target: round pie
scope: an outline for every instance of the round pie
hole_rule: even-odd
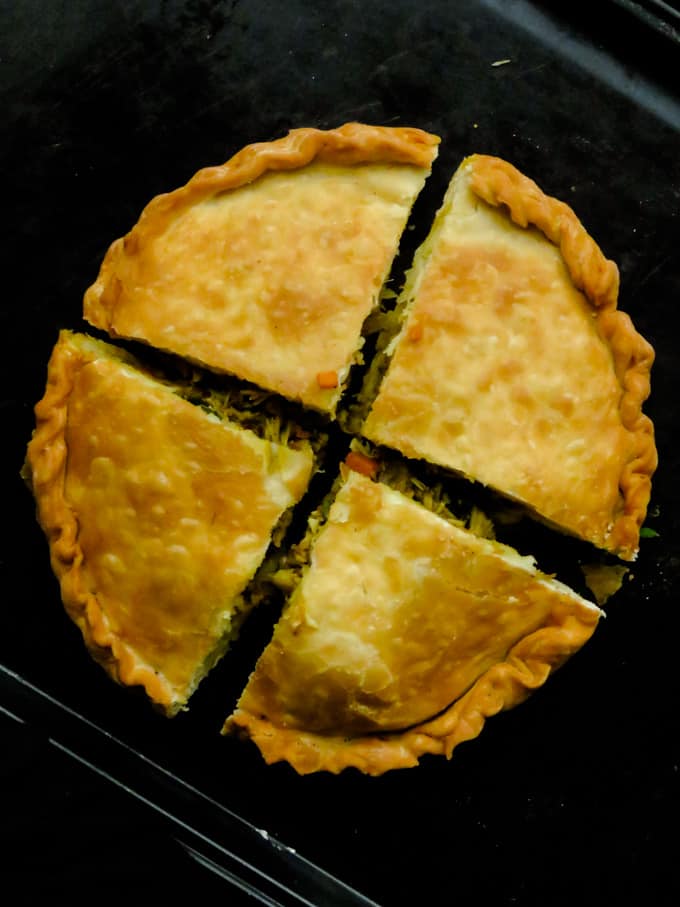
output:
[[[247,146],[224,165],[199,171],[184,187],[151,200],[130,233],[112,244],[84,301],[85,319],[116,339],[139,341],[174,356],[175,379],[113,344],[63,330],[54,347],[25,467],[65,606],[95,658],[123,685],[142,685],[151,700],[170,716],[185,708],[196,686],[233,642],[246,615],[262,597],[283,598],[282,614],[223,732],[249,737],[268,762],[287,760],[299,773],[353,767],[370,774],[415,765],[424,753],[450,755],[457,744],[477,735],[488,717],[523,700],[592,635],[602,613],[599,607],[494,538],[493,524],[474,502],[481,485],[552,529],[626,562],[635,559],[656,465],[653,425],[643,412],[654,352],[617,306],[618,274],[571,210],[501,159],[476,154],[463,160],[397,297],[387,285],[410,212],[436,158],[439,139],[421,130],[351,124],[333,130],[299,129],[276,141]],[[466,479],[473,505],[462,513],[452,489]]]

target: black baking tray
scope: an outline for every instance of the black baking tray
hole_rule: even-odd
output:
[[[289,3],[186,0],[117,3],[92,0],[57,5],[27,0],[0,6],[3,214],[1,465],[5,528],[0,560],[3,601],[0,616],[0,729],[13,721],[131,794],[162,820],[161,828],[250,902],[273,904],[588,904],[637,895],[654,905],[678,904],[676,815],[679,773],[677,640],[679,583],[677,409],[680,367],[676,313],[680,292],[680,102],[677,89],[678,35],[673,5],[652,3],[549,4],[471,0]],[[250,141],[269,140],[301,125],[329,127],[351,120],[420,126],[442,136],[440,157],[416,210],[416,244],[462,156],[475,151],[504,156],[573,207],[621,272],[620,304],[658,351],[648,412],[655,422],[660,458],[648,523],[657,536],[644,539],[638,560],[592,641],[523,706],[491,720],[479,738],[457,749],[451,761],[426,756],[418,768],[369,779],[353,771],[300,778],[285,764],[267,767],[253,747],[217,734],[274,619],[266,613],[245,632],[238,656],[226,658],[198,691],[190,711],[169,722],[152,711],[142,697],[116,687],[86,655],[77,630],[63,612],[30,496],[18,477],[50,351],[60,327],[82,328],[81,301],[109,242],[129,229],[149,197],[182,184],[200,167],[220,162]]]

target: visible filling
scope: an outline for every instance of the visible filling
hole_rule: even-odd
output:
[[[257,437],[231,420],[222,422],[213,411],[208,415],[188,400],[188,388],[157,380],[109,347],[75,343],[67,352],[84,355],[72,378],[64,435],[69,460],[63,487],[64,500],[77,516],[78,542],[84,555],[79,567],[83,587],[95,591],[103,615],[101,626],[93,624],[93,642],[105,646],[96,634],[108,632],[135,652],[137,659],[165,677],[179,703],[186,699],[236,635],[250,603],[242,591],[261,563],[271,542],[280,544],[295,505],[307,487],[314,461],[308,443],[300,438],[298,452]],[[264,426],[271,438],[288,440],[290,428],[273,418]]]
[[[465,528],[483,538],[495,540],[494,522],[477,506],[473,504],[465,519],[455,515],[452,498],[441,482],[425,482],[413,474],[405,463],[394,456],[382,459],[374,446],[367,442],[354,439],[349,453],[331,488],[308,518],[306,531],[300,541],[289,547],[288,552],[271,552],[249,588],[248,595],[259,601],[272,595],[272,587],[288,595],[296,588],[310,563],[310,557],[315,541],[325,524],[332,504],[349,470],[360,472],[399,492],[422,506],[427,510],[460,528]]]
[[[394,306],[395,292],[386,288],[381,295],[379,307],[366,319],[363,331],[364,337],[373,342],[373,354],[368,368],[364,374],[359,388],[345,408],[340,410],[337,415],[338,422],[348,434],[358,434],[376,396],[389,364],[393,342],[399,333],[403,316],[403,305]]]
[[[159,236],[149,239],[142,254],[118,256],[116,276],[121,286],[109,330],[122,337],[136,338],[218,371],[259,384],[321,412],[333,414],[352,363],[360,356],[362,323],[376,305],[413,202],[426,178],[426,169],[408,165],[372,163],[348,168],[317,162],[296,171],[293,181],[287,172],[270,172],[235,192],[219,193],[175,212]]]
[[[591,305],[572,283],[559,250],[535,229],[520,230],[502,213],[477,200],[461,180],[458,193],[453,191],[456,179],[428,239],[419,249],[396,311],[402,326],[398,334],[383,344],[383,355],[366,387],[364,402],[375,397],[361,431],[373,441],[386,445],[413,459],[422,459],[479,482],[521,503],[563,529],[602,546],[607,540],[611,519],[621,508],[616,464],[626,459],[629,440],[621,425],[619,410],[621,389],[612,365],[610,350],[598,333]]]
[[[504,658],[516,642],[572,607],[582,612],[583,604],[574,593],[537,572],[533,560],[449,524],[400,493],[352,471],[337,494],[323,532],[316,537],[309,567],[289,598],[282,620],[277,624],[271,645],[264,651],[240,701],[240,709],[265,718],[275,726],[342,736],[402,729],[439,713],[489,668]]]
[[[317,456],[321,455],[328,439],[323,431],[312,432],[298,424],[292,417],[285,402],[272,393],[254,388],[225,387],[219,390],[204,387],[197,383],[176,386],[177,393],[195,405],[225,421],[235,423],[251,431],[264,440],[294,449],[312,448]]]

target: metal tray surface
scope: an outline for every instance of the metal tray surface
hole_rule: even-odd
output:
[[[602,30],[564,4],[455,0],[302,3],[175,0],[52,4],[28,1],[0,6],[3,204],[2,411],[1,475],[6,525],[0,560],[3,600],[0,612],[0,709],[156,811],[170,835],[252,901],[274,904],[589,904],[636,892],[658,906],[680,899],[667,822],[676,812],[679,770],[677,657],[679,570],[677,409],[679,364],[676,310],[680,293],[680,104],[668,61],[678,57],[671,12],[665,28],[649,28],[638,14],[653,15],[653,4],[600,3],[612,28]],[[410,248],[422,237],[460,158],[474,151],[503,156],[573,207],[621,273],[620,305],[658,350],[647,411],[655,422],[660,458],[648,524],[659,536],[644,539],[639,559],[592,641],[523,706],[490,720],[480,738],[457,748],[451,761],[425,757],[419,768],[371,779],[354,772],[299,778],[287,765],[266,766],[254,747],[218,735],[275,617],[267,612],[247,626],[237,649],[204,681],[188,712],[169,722],[152,711],[142,696],[116,687],[90,659],[62,607],[30,496],[19,477],[35,403],[43,393],[48,355],[61,327],[82,328],[81,300],[110,241],[127,231],[151,196],[183,184],[198,168],[223,161],[247,142],[272,139],[299,125],[329,127],[351,120],[421,126],[443,137],[439,160],[418,204]]]

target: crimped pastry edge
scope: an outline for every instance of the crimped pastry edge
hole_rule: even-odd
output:
[[[458,745],[479,735],[487,718],[521,703],[532,692],[544,684],[549,675],[585,644],[594,632],[601,614],[597,608],[583,605],[577,613],[572,612],[553,616],[554,623],[541,627],[518,641],[508,652],[506,658],[483,673],[466,693],[439,715],[401,733],[352,737],[321,735],[278,726],[266,719],[237,708],[225,723],[222,734],[243,734],[253,741],[268,764],[286,760],[300,775],[323,771],[336,774],[351,766],[366,774],[376,776],[391,770],[416,766],[423,754],[443,755],[449,758]]]
[[[174,212],[213,194],[230,191],[251,183],[267,172],[299,169],[315,161],[350,166],[368,163],[397,163],[429,168],[436,156],[439,137],[413,127],[384,127],[352,122],[331,130],[308,128],[293,129],[284,137],[273,141],[250,144],[244,147],[224,164],[199,170],[183,187],[155,197],[145,207],[137,223],[127,235],[114,241],[106,253],[96,280],[87,290],[84,297],[84,317],[92,325],[103,329],[116,336],[112,323],[112,315],[121,288],[116,278],[116,263],[120,257],[135,255],[140,246],[163,230],[166,221]]]
[[[52,568],[60,584],[63,603],[68,615],[80,629],[89,652],[116,682],[132,686],[141,685],[151,699],[169,715],[175,714],[183,705],[168,682],[140,659],[137,653],[114,633],[96,596],[82,587],[80,567],[84,556],[78,540],[78,519],[63,495],[68,454],[64,436],[68,411],[68,402],[78,370],[96,355],[97,345],[129,365],[133,358],[104,343],[62,329],[49,361],[45,394],[35,407],[36,428],[28,445],[25,470],[36,501],[39,522],[48,539]]]
[[[636,330],[629,316],[617,309],[619,282],[619,272],[615,263],[607,259],[571,208],[565,203],[544,193],[535,182],[504,160],[488,155],[471,155],[463,165],[469,168],[471,189],[482,200],[495,207],[504,207],[514,223],[522,227],[535,226],[559,249],[572,280],[593,307],[600,334],[610,347],[617,377],[622,389],[620,408],[622,424],[631,436],[631,456],[622,469],[619,484],[623,500],[623,511],[614,520],[602,545],[625,560],[635,560],[639,547],[639,530],[645,518],[651,494],[651,479],[658,462],[652,421],[641,410],[650,392],[650,375],[655,350]]]

